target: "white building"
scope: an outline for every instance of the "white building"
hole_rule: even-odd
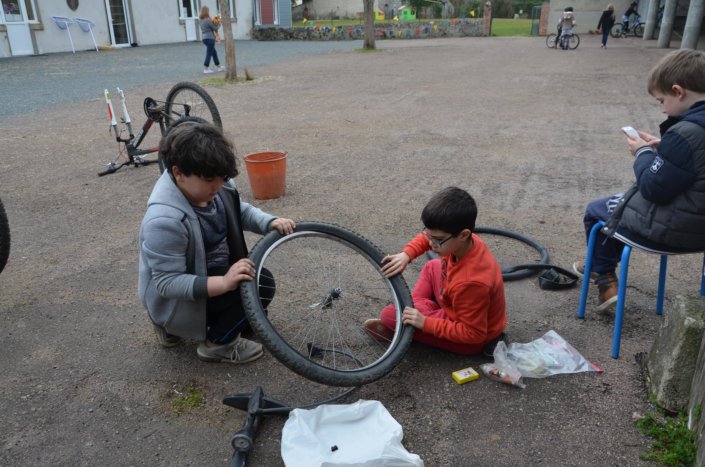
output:
[[[209,6],[212,17],[218,12],[219,0],[0,0],[0,57],[51,53],[91,49],[94,45],[90,30],[84,31],[75,18],[90,20],[95,25],[91,28],[96,44],[124,47],[134,44],[142,45],[200,40],[200,29],[198,25],[198,16],[201,5]],[[250,39],[252,28],[274,26],[291,27],[291,0],[228,0],[232,18],[233,35],[235,39]]]

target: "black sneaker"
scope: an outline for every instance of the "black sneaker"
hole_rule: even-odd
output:
[[[497,345],[500,341],[505,342],[506,345],[509,345],[510,341],[506,333],[502,332],[499,336],[489,343],[484,346],[482,352],[484,356],[489,357],[494,357],[494,351]]]

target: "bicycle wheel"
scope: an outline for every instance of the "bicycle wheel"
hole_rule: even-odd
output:
[[[618,38],[622,37],[623,30],[623,26],[620,22],[620,24],[615,24],[612,28],[610,32],[610,35],[614,38]]]
[[[172,87],[167,96],[165,106],[165,111],[167,118],[166,125],[168,127],[181,118],[187,116],[200,118],[222,129],[222,124],[220,115],[215,103],[209,94],[200,86],[194,83],[188,82],[180,82]]]
[[[633,31],[634,35],[639,38],[643,37],[644,31],[644,27],[645,23],[640,23],[635,25],[634,24]]]
[[[174,128],[182,124],[187,122],[202,123],[207,123],[207,120],[199,117],[191,116],[184,116],[172,123],[165,131],[163,136],[165,136]],[[164,172],[166,168],[163,160],[161,152],[159,150],[158,155],[158,162],[159,166],[160,174]]]
[[[556,48],[557,42],[557,36],[555,33],[551,33],[546,36],[546,46],[549,48]]]
[[[0,201],[0,271],[1,273],[6,264],[9,257],[10,249],[10,235],[9,224],[5,209],[1,199]]]
[[[268,350],[289,369],[315,382],[332,386],[358,386],[369,383],[387,374],[400,362],[412,340],[414,328],[400,324],[403,308],[413,303],[406,283],[401,275],[388,279],[383,276],[379,267],[384,254],[368,240],[351,231],[335,225],[315,222],[298,223],[295,233],[283,237],[275,230],[262,238],[251,251],[250,257],[256,264],[256,280],[244,282],[240,289],[246,314],[252,327]],[[392,303],[396,313],[396,326],[390,339],[382,341],[372,339],[361,329],[365,319],[378,317],[382,308]],[[265,310],[259,299],[260,277],[269,272],[276,282],[276,294]]]
[[[567,44],[568,48],[573,49],[577,49],[580,43],[580,37],[576,34],[571,34],[567,39]]]

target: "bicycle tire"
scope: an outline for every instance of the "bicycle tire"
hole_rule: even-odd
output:
[[[336,225],[317,222],[299,222],[294,233],[284,236],[274,231],[262,238],[253,248],[249,255],[256,265],[256,280],[243,282],[240,289],[245,311],[250,324],[266,348],[286,367],[307,379],[330,386],[351,387],[364,385],[385,376],[401,361],[412,340],[414,328],[401,324],[401,313],[406,306],[414,306],[408,287],[401,275],[384,279],[380,266],[384,254],[373,243],[356,233]],[[390,303],[394,304],[397,324],[389,341],[376,341],[362,331],[364,319],[379,316],[381,309]],[[276,294],[265,310],[259,298],[260,280],[264,269],[276,280]]]
[[[209,94],[200,86],[191,82],[180,82],[173,86],[167,95],[165,106],[166,122],[167,128],[177,121],[188,116],[201,118],[213,124],[222,129],[222,122],[219,112],[215,103]],[[188,104],[188,108],[184,107]]]
[[[11,240],[10,235],[9,222],[2,200],[0,200],[0,273],[3,270],[9,257]]]
[[[568,43],[568,48],[572,50],[573,50],[577,49],[580,43],[580,39],[579,35],[575,34],[571,34],[567,39]]]
[[[546,36],[546,46],[549,48],[556,48],[557,46],[557,34],[553,33],[551,33]]]
[[[164,137],[169,134],[170,131],[181,124],[186,122],[205,123],[209,123],[204,119],[199,117],[191,116],[184,116],[172,123],[164,132],[163,138]],[[164,164],[162,155],[160,151],[158,153],[158,162],[159,166],[160,174],[164,172],[166,168]]]
[[[637,37],[642,38],[644,33],[644,29],[645,23],[640,23],[633,26],[633,34]]]
[[[615,24],[610,31],[610,35],[614,38],[621,38],[622,36],[623,30],[623,26],[620,22],[620,24]]]

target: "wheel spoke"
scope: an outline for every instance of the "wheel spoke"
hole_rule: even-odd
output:
[[[369,253],[347,240],[327,233],[297,230],[293,235],[281,236],[259,254],[259,243],[253,250],[253,260],[257,263],[258,277],[266,270],[273,277],[276,284],[276,292],[265,313],[252,309],[247,286],[243,288],[243,298],[251,324],[263,342],[276,357],[295,371],[324,384],[343,385],[342,381],[350,382],[363,381],[381,376],[398,362],[397,353],[404,351],[410,339],[411,331],[399,325],[392,338],[381,342],[373,339],[361,330],[365,319],[378,317],[382,309],[392,303],[399,321],[404,305],[412,303],[404,283],[405,297],[401,300],[395,287],[382,273],[377,260],[370,259]],[[393,354],[394,362],[391,366],[385,363]],[[320,374],[330,374],[336,382],[331,383],[329,378]],[[263,289],[256,288],[260,295],[267,292]],[[402,329],[406,331],[402,340]]]

